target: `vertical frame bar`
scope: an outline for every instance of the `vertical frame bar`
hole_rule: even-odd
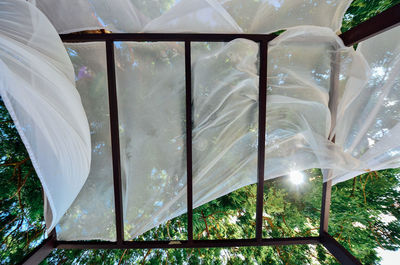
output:
[[[330,180],[328,181],[323,183],[322,202],[321,214],[320,225],[320,237],[323,233],[328,231],[328,223],[330,210],[331,196],[332,181]]]
[[[327,250],[342,264],[350,264],[361,265],[361,263],[348,251],[336,241],[333,237],[328,234],[328,224],[330,212],[332,182],[331,178],[332,170],[330,169],[323,172],[329,180],[323,183],[323,191],[320,226],[320,241]],[[340,68],[340,53],[337,46],[332,46],[331,64],[330,87],[328,106],[331,112],[331,128],[334,128],[336,124],[336,118],[338,102],[338,92]],[[331,130],[331,134],[329,137],[334,144],[335,138]]]
[[[256,237],[257,241],[262,242],[263,206],[264,180],[265,151],[265,144],[266,122],[266,111],[267,89],[267,48],[268,42],[264,40],[259,43],[260,56],[259,85],[259,114],[258,147],[258,151],[257,174],[257,191],[256,214]]]
[[[339,93],[338,95],[339,77],[340,71],[339,67],[340,57],[340,53],[338,50],[338,45],[332,46],[331,63],[330,84],[329,99],[328,106],[331,113],[331,128],[334,128],[336,125],[336,118]],[[331,178],[332,170],[325,170],[324,175],[328,177],[328,181],[323,183],[322,198],[321,212],[320,227],[320,235],[328,231],[328,225],[330,209],[331,200],[331,196],[332,182],[330,179]],[[335,139],[334,135],[330,135],[329,137],[334,144]]]
[[[116,84],[115,68],[114,45],[114,40],[107,40],[106,44],[107,71],[108,83],[109,108],[110,116],[111,140],[112,146],[113,178],[114,189],[115,211],[116,222],[117,244],[123,244],[124,238],[123,211],[122,198],[122,188],[121,171],[120,154],[119,131],[118,110],[118,106]]]
[[[187,169],[187,213],[188,221],[187,225],[188,239],[189,243],[193,241],[193,192],[192,169],[192,113],[192,91],[191,68],[191,42],[187,40],[185,43],[185,71],[186,93],[186,131]]]

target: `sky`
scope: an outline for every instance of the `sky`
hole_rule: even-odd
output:
[[[392,251],[380,249],[378,249],[378,255],[382,257],[382,260],[381,265],[395,265],[400,264],[400,250],[396,251]]]

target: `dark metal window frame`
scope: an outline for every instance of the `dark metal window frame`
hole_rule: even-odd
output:
[[[355,257],[335,240],[328,232],[328,226],[332,181],[323,183],[320,229],[319,236],[315,237],[273,238],[262,238],[262,223],[264,176],[266,110],[267,94],[267,55],[268,43],[277,36],[273,34],[175,34],[153,33],[128,33],[94,34],[87,33],[83,34],[75,34],[59,35],[64,42],[105,42],[106,49],[110,121],[112,148],[113,175],[117,239],[116,242],[94,241],[58,241],[54,229],[45,240],[28,255],[24,259],[20,264],[39,264],[54,249],[114,249],[179,248],[217,248],[236,247],[316,244],[322,244],[341,264],[361,264]],[[118,105],[115,74],[114,41],[177,41],[185,43],[186,109],[187,180],[188,230],[188,239],[179,241],[125,241],[124,239],[120,152],[118,124]],[[191,62],[191,42],[227,42],[238,38],[243,38],[259,43],[259,54],[260,58],[259,71],[259,113],[257,183],[256,228],[256,234],[254,239],[193,240],[193,204],[192,169],[192,122],[191,103],[192,99]],[[347,47],[387,30],[400,24],[400,4],[391,8],[353,28],[339,36]],[[331,75],[331,93],[335,90],[338,73],[334,63],[332,64]]]

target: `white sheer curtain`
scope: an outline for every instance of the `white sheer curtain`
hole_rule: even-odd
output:
[[[10,113],[27,149],[35,169],[41,181],[50,209],[45,209],[49,231],[56,225],[74,200],[85,182],[89,171],[91,156],[90,136],[87,119],[81,103],[81,99],[74,86],[74,74],[71,62],[57,33],[45,16],[34,6],[25,1],[15,0],[1,0],[0,5],[0,95]]]
[[[64,33],[103,28],[115,32],[198,32],[221,33],[269,33],[288,28],[301,25],[312,25],[331,28],[335,32],[340,29],[344,13],[350,4],[352,0],[264,0],[260,1],[238,0],[157,0],[153,1],[143,0],[75,0],[64,1],[44,0],[31,0],[47,15],[60,34]]]
[[[400,167],[400,115],[400,27],[398,26],[390,30],[360,43],[357,49],[357,53],[362,59],[353,62],[349,67],[349,79],[346,84],[343,97],[340,101],[335,132],[337,144],[343,148],[345,152],[356,158],[363,163],[363,167],[353,172],[337,172],[333,183],[341,182],[363,173],[376,170]]]
[[[124,187],[125,232],[128,238],[137,236],[157,225],[186,212],[185,111],[184,49],[182,43],[151,43],[117,42],[115,49],[120,122],[121,156]],[[268,57],[268,93],[267,106],[266,179],[287,174],[291,171],[318,167],[342,170],[347,172],[363,168],[360,161],[329,141],[331,118],[328,106],[331,72],[334,55],[339,54],[348,65],[360,56],[351,48],[344,47],[339,37],[329,28],[304,26],[289,29],[270,43]],[[196,207],[242,187],[256,182],[258,125],[258,44],[248,40],[238,39],[227,43],[192,43],[193,119],[193,145],[194,203]],[[68,233],[59,234],[60,238],[66,240],[95,238],[115,241],[115,235],[95,232],[86,234]],[[89,70],[98,64],[98,56],[92,53],[85,55],[86,44],[67,45],[85,59]],[[82,198],[82,205],[86,205],[94,220],[103,217],[104,213],[95,211]],[[91,219],[85,216],[70,215],[68,222],[72,223],[76,220]],[[79,91],[90,89],[91,83],[78,83]],[[104,193],[104,189],[98,189],[97,194],[91,194],[95,198]],[[91,106],[105,104],[93,102]],[[74,63],[77,69],[83,66]],[[69,231],[62,225],[62,231]],[[80,204],[78,197],[76,204]]]

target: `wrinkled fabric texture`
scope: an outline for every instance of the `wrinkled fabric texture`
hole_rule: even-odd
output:
[[[348,80],[344,89],[344,93],[339,103],[337,117],[337,125],[334,129],[337,145],[341,146],[345,152],[356,158],[363,163],[363,167],[353,172],[346,172],[335,170],[333,183],[341,182],[366,172],[383,169],[400,167],[400,114],[400,27],[399,26],[360,43],[356,52],[360,58],[348,66]]]
[[[359,51],[344,46],[339,37],[329,28],[304,26],[289,29],[271,42],[268,47],[268,75],[265,180],[310,168],[332,169],[334,173],[328,176],[336,182],[345,180],[350,171],[354,175],[366,172],[368,161],[352,152],[342,144],[342,136],[337,129],[345,126],[346,111],[355,97],[359,96],[368,82],[370,67],[367,62],[374,48],[370,46],[370,53],[366,51],[366,43],[360,44]],[[185,90],[183,44],[170,42],[158,43],[116,42],[115,46],[116,70],[119,103],[121,156],[121,163],[124,182],[124,220],[126,237],[133,238],[170,219],[186,212]],[[257,169],[259,50],[258,44],[244,39],[239,39],[226,43],[192,43],[193,179],[194,203],[195,207],[222,196],[239,188],[256,182]],[[332,78],[337,78],[337,113],[333,118],[329,107]],[[63,234],[65,240],[94,238],[108,240],[116,240],[113,234],[96,234],[89,236]],[[398,53],[390,44],[382,53],[385,57],[377,56],[389,64],[388,56]],[[389,156],[393,152],[383,144],[379,152]],[[388,159],[381,166],[395,166]],[[378,125],[382,118],[370,118]],[[77,49],[86,44],[72,44]],[[330,141],[336,136],[336,144]],[[370,154],[379,150],[371,149]],[[336,77],[332,69],[338,72]],[[354,137],[349,133],[345,137]]]
[[[47,0],[32,1],[46,14],[59,33],[64,33],[103,28],[115,32],[161,32],[246,33],[270,33],[285,29],[287,30],[268,44],[268,52],[265,180],[312,168],[327,169],[324,181],[331,180],[336,183],[370,171],[400,166],[398,137],[400,132],[399,118],[400,26],[360,43],[356,52],[352,47],[345,47],[336,33],[340,27],[343,15],[351,1],[285,0],[252,1],[236,0],[211,0],[151,1],[129,0],[110,1],[102,0],[74,0],[57,3]],[[191,42],[193,121],[187,121],[185,115],[185,89],[184,44],[179,42],[114,42],[119,123],[125,238],[131,239],[170,219],[186,212],[186,123],[193,122],[193,200],[196,207],[257,181],[259,47],[257,43],[242,38],[226,43]],[[31,44],[40,53],[48,54],[46,59],[70,81],[75,79],[89,120],[92,145],[92,164],[87,182],[74,202],[60,222],[58,238],[65,240],[82,240],[99,239],[115,241],[115,221],[112,178],[111,150],[104,43],[77,43],[65,45],[76,71],[73,78],[70,63],[65,61],[65,51],[55,52],[59,48],[58,44],[47,40],[56,38],[43,29],[35,38],[45,36],[51,50],[43,50],[47,43]],[[66,106],[71,108],[80,98],[75,94]],[[25,72],[34,73],[46,70],[35,65],[35,69],[26,68]],[[74,125],[80,114],[76,111],[68,117]],[[19,59],[6,63],[6,70],[18,63]],[[60,153],[74,159],[69,150],[60,149]],[[21,30],[21,37],[32,30]],[[21,53],[32,48],[23,46]],[[33,125],[41,125],[40,121],[33,120]],[[54,135],[46,134],[39,141]],[[71,148],[80,148],[75,141]]]
[[[0,5],[0,94],[27,149],[33,165],[42,184],[49,209],[45,209],[49,231],[56,225],[74,200],[85,182],[89,172],[91,153],[90,135],[86,115],[82,106],[80,97],[74,86],[74,74],[71,62],[56,31],[46,17],[34,6],[24,1],[14,0],[1,0]]]
[[[66,33],[98,29],[105,29],[115,32],[165,32],[169,33],[186,32],[217,33],[270,33],[295,26],[306,25],[312,25],[331,28],[335,32],[340,29],[344,13],[350,4],[352,0],[334,0],[330,1],[316,0],[264,0],[260,1],[242,0],[159,0],[152,1],[144,0],[76,0],[63,1],[44,0],[30,0],[47,15],[59,33]]]

